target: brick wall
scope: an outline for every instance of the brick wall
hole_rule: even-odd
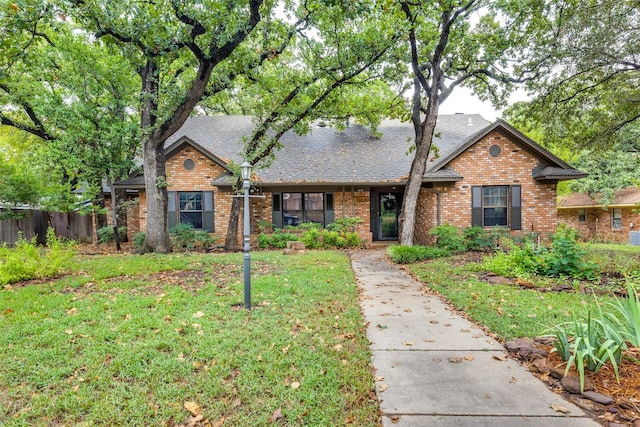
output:
[[[634,212],[636,209],[629,207],[622,208],[622,229],[613,229],[611,225],[611,209],[605,211],[600,207],[586,208],[586,221],[582,222],[578,222],[578,209],[558,209],[557,213],[559,223],[565,224],[578,230],[582,239],[603,242],[612,242],[629,243],[629,231],[640,231],[640,213]]]
[[[547,235],[555,231],[557,225],[556,206],[556,184],[542,184],[535,181],[532,176],[532,170],[539,162],[537,157],[518,146],[498,131],[493,131],[451,162],[450,166],[461,174],[465,178],[451,186],[441,186],[436,183],[433,190],[421,192],[419,207],[421,217],[415,239],[420,242],[428,241],[428,228],[437,224],[437,212],[435,191],[441,194],[440,218],[442,223],[449,223],[463,229],[471,225],[471,187],[478,185],[520,185],[522,192],[522,233],[535,231]],[[489,153],[489,148],[493,145],[498,145],[502,153],[497,157],[492,157]]]

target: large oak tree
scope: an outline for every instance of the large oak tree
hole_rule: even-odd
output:
[[[400,16],[404,17],[410,54],[409,63],[412,71],[413,91],[411,118],[415,132],[415,152],[403,200],[400,243],[409,246],[413,244],[417,203],[438,117],[439,107],[457,86],[463,85],[469,87],[482,98],[491,100],[495,105],[502,105],[516,83],[535,78],[546,58],[544,52],[528,48],[529,39],[537,37],[544,41],[548,38],[545,2],[516,1],[444,0],[429,2],[400,1]]]

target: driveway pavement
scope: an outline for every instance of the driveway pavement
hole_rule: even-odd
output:
[[[360,303],[368,325],[367,333],[372,353],[372,360],[376,373],[376,390],[383,416],[383,425],[400,427],[435,426],[441,427],[462,426],[511,427],[518,426],[579,427],[600,426],[577,407],[551,391],[524,367],[510,357],[500,343],[487,335],[473,324],[453,311],[437,297],[422,292],[420,283],[388,260],[384,249],[355,251],[351,258],[352,267],[362,291]],[[566,408],[567,413],[557,412],[556,408]]]

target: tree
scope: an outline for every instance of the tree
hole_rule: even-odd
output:
[[[64,204],[55,206],[56,210],[68,210],[69,206],[77,205],[78,199],[69,192],[82,188],[87,196],[102,193],[102,180],[113,181],[127,175],[133,167],[137,143],[137,127],[132,88],[137,86],[135,76],[129,73],[128,62],[68,20],[61,10],[44,3],[33,2],[23,4],[24,8],[16,7],[7,17],[2,31],[11,35],[11,43],[1,45],[4,54],[0,77],[0,118],[4,124],[36,136],[41,142],[32,145],[42,147],[34,151],[29,167],[48,171],[50,178],[56,177],[62,180],[57,187],[58,194],[51,194],[45,199],[50,208],[55,200]],[[117,216],[113,215],[114,226],[117,227]],[[93,194],[88,194],[87,189],[96,189]],[[117,200],[114,196],[114,209]]]
[[[292,128],[299,134],[310,132],[310,123],[318,118],[340,128],[351,119],[368,124],[375,130],[382,117],[391,115],[405,105],[384,80],[390,75],[399,75],[394,48],[400,35],[393,16],[385,14],[383,6],[367,0],[361,0],[339,5],[327,5],[323,2],[307,2],[298,13],[305,18],[306,28],[299,30],[282,53],[246,74],[233,89],[233,95],[247,101],[242,108],[256,116],[254,133],[246,141],[243,155],[248,162],[259,168],[268,166],[281,147],[279,139]],[[242,199],[236,197],[233,201],[225,247],[229,250],[237,249],[237,228]],[[224,93],[220,102],[209,100],[209,104],[228,105],[231,97]]]
[[[577,0],[557,0],[553,22],[553,31],[557,35],[550,58],[553,71],[528,84],[529,89],[535,97],[527,106],[526,114],[538,124],[547,142],[580,150],[586,145],[598,148],[615,146],[625,141],[638,141],[640,136],[640,42],[638,23],[640,19],[640,4],[636,1],[624,1],[606,0],[595,2],[585,2]]]
[[[469,86],[475,93],[497,105],[503,104],[508,93],[513,89],[513,85],[536,77],[545,58],[536,51],[526,48],[529,38],[536,37],[545,40],[546,21],[544,17],[547,11],[544,2],[510,1],[491,2],[479,0],[443,0],[432,2],[420,2],[400,1],[400,8],[406,24],[410,54],[410,61],[413,78],[413,92],[411,118],[415,132],[415,153],[404,195],[401,219],[400,244],[412,246],[415,224],[416,207],[437,120],[439,107],[458,85]]]
[[[205,94],[214,94],[229,87],[235,78],[279,52],[281,47],[291,35],[291,28],[270,17],[274,3],[262,0],[189,2],[176,0],[115,2],[105,1],[87,2],[80,0],[71,2],[74,6],[70,11],[89,28],[94,29],[98,37],[116,43],[120,48],[123,56],[134,57],[141,80],[140,99],[141,122],[145,187],[147,199],[147,228],[145,248],[150,251],[169,252],[167,209],[167,181],[163,148],[165,140],[181,127]]]

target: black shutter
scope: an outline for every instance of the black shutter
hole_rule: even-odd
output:
[[[517,185],[517,186],[510,186],[511,196],[511,230],[522,230],[521,207],[521,186]]]
[[[203,194],[204,199],[203,216],[203,230],[210,232],[214,232],[214,214],[213,191],[205,191]]]
[[[482,186],[472,186],[472,226],[483,226],[483,221],[482,198]]]
[[[326,193],[325,196],[325,227],[335,221],[334,202],[334,197],[333,193]]]
[[[281,193],[274,193],[272,196],[272,223],[274,228],[282,228],[282,212]]]
[[[167,210],[168,214],[168,223],[169,229],[177,225],[177,208],[176,191],[167,191],[168,201],[168,206]]]

